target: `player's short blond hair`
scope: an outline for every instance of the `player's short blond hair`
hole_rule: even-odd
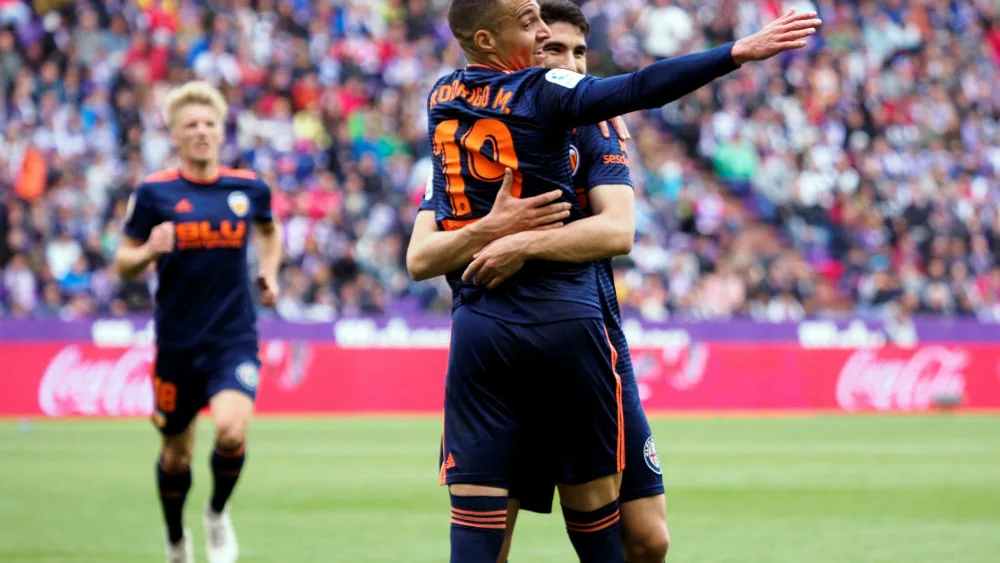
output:
[[[176,124],[180,110],[187,105],[205,105],[213,108],[218,112],[220,120],[224,120],[228,112],[228,105],[220,91],[205,81],[190,81],[170,91],[165,101],[165,115],[168,127],[172,130]]]

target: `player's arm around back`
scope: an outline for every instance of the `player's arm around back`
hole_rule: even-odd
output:
[[[481,225],[473,224],[455,231],[439,231],[434,210],[421,210],[417,214],[406,255],[406,266],[409,274],[414,281],[421,281],[446,274],[467,264],[472,255],[492,240],[492,234]]]
[[[525,252],[527,259],[567,262],[588,262],[631,253],[635,231],[634,192],[632,186],[620,184],[605,184],[593,188],[587,193],[594,215],[579,220],[559,229],[544,233],[537,232],[525,233]]]
[[[631,185],[609,185],[594,186],[589,192],[594,215],[574,222],[564,227],[547,231],[527,231],[510,235],[495,241],[476,254],[472,262],[463,273],[462,280],[493,289],[519,271],[527,260],[542,260],[564,262],[589,262],[631,252],[634,235],[634,194]]]
[[[412,279],[420,281],[447,274],[468,265],[476,254],[491,242],[508,234],[535,229],[553,229],[562,225],[561,221],[569,216],[571,204],[558,201],[562,194],[557,190],[529,198],[521,199],[514,197],[511,192],[513,181],[512,172],[508,169],[491,211],[483,218],[456,230],[442,231],[438,227],[434,210],[423,209],[417,214],[406,257],[406,267]]]

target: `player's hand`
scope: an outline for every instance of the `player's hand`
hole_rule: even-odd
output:
[[[260,292],[259,299],[260,304],[265,307],[274,307],[276,304],[279,292],[277,281],[273,278],[262,276],[258,276],[257,280],[257,284]]]
[[[175,243],[175,230],[173,222],[164,222],[152,228],[146,244],[154,257],[158,257],[173,251]]]
[[[631,139],[631,135],[623,118],[619,116],[620,117],[615,117],[610,120],[611,125],[614,129],[620,139],[626,141]],[[607,121],[603,121],[598,124],[599,131],[605,139],[610,139],[610,133]]]
[[[504,179],[492,209],[480,222],[479,228],[488,229],[493,235],[493,240],[506,235],[526,231],[556,228],[562,226],[562,221],[570,216],[571,203],[558,201],[563,195],[562,190],[553,190],[544,194],[522,199],[512,195],[513,173],[512,169],[506,169]]]
[[[473,261],[466,269],[462,277],[463,281],[476,283],[476,285],[492,289],[496,287],[520,270],[523,266],[527,258],[524,250],[526,246],[522,235],[514,234],[495,240],[474,255]]]
[[[735,62],[740,66],[746,62],[765,60],[783,52],[802,48],[806,46],[808,37],[814,35],[817,29],[822,23],[815,12],[797,13],[791,9],[756,33],[736,41],[732,49],[732,55]]]

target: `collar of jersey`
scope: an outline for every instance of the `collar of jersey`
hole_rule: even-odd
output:
[[[495,68],[488,65],[481,64],[477,63],[471,63],[466,66],[467,69],[486,69],[491,71],[496,72],[507,74],[511,74],[513,72]]]
[[[185,174],[181,168],[178,168],[177,170],[180,177],[187,181],[195,184],[204,185],[208,185],[216,183],[222,176],[222,170],[223,169],[219,168],[215,177],[207,179],[200,179],[191,177]]]

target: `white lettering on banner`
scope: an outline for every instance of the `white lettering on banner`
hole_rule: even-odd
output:
[[[640,321],[630,319],[623,322],[622,329],[630,346],[638,348],[644,347],[651,348],[680,348],[689,346],[692,341],[690,334],[684,329],[665,329],[645,328]]]
[[[451,332],[450,327],[434,328],[411,328],[403,318],[391,318],[384,328],[380,328],[372,319],[347,319],[335,322],[333,331],[336,342],[339,346],[347,348],[447,348],[450,342]]]
[[[91,328],[91,337],[94,344],[100,347],[123,347],[135,345],[145,345],[152,344],[155,340],[155,327],[153,321],[148,321],[145,326],[137,330],[132,321],[120,319],[116,320],[108,319],[102,319],[94,322]]]
[[[150,379],[150,365],[153,360],[153,348],[144,346],[125,349],[116,359],[87,360],[83,358],[80,348],[74,344],[62,349],[50,362],[39,385],[38,398],[41,411],[48,416],[65,416],[74,414],[120,416],[147,415],[153,412],[153,394]]]
[[[921,410],[929,408],[936,397],[955,397],[963,394],[967,381],[964,371],[970,361],[969,351],[962,349],[951,349],[941,346],[928,346],[919,349],[907,358],[880,359],[878,352],[867,350],[856,351],[848,358],[840,372],[836,387],[837,404],[844,410],[852,411],[869,408],[881,411],[894,410]]]
[[[801,323],[798,328],[798,336],[800,344],[806,349],[843,349],[878,348],[885,345],[886,337],[880,330],[869,330],[864,321],[854,320],[842,331],[833,321],[806,321]]]

